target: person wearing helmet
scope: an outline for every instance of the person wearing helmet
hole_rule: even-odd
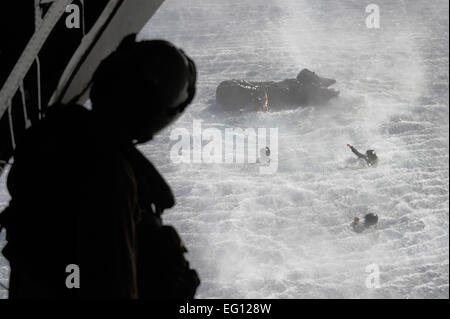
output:
[[[160,216],[164,209],[172,207],[175,201],[169,186],[155,168],[135,146],[151,140],[153,136],[176,119],[192,101],[196,86],[196,70],[194,62],[182,51],[167,41],[159,40],[135,42],[135,35],[130,35],[98,66],[89,85],[92,111],[75,104],[51,106],[42,121],[31,127],[17,146],[14,156],[14,163],[9,172],[7,184],[11,199],[9,206],[1,215],[1,227],[5,227],[8,243],[2,252],[11,264],[9,298],[193,298],[199,282],[196,272],[190,268],[183,255],[186,250],[175,229],[163,225]]]
[[[360,221],[359,217],[355,217],[353,221],[350,225],[353,229],[355,232],[360,233],[364,231],[365,227]]]
[[[365,155],[359,152],[359,151],[350,144],[347,144],[347,145],[351,150],[359,159],[364,159],[368,166],[376,166],[378,162],[378,158],[375,151],[373,150],[367,150]]]
[[[134,42],[134,38],[125,38],[117,50],[102,62],[94,74],[90,94],[94,116],[104,125],[119,135],[135,144],[147,142],[155,134],[175,120],[191,102],[195,93],[196,71],[194,62],[183,52],[167,41],[161,40]]]

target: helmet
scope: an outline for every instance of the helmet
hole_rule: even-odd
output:
[[[148,141],[152,136],[177,118],[192,101],[195,95],[196,83],[196,68],[194,62],[182,51],[169,42],[162,40],[151,40],[136,42],[134,33],[126,37],[115,51],[103,61],[94,73],[90,95],[92,103],[92,109],[103,119],[110,122],[114,126],[123,128],[129,138],[138,142]]]
[[[367,156],[375,156],[376,154],[375,150],[367,150],[366,153]]]

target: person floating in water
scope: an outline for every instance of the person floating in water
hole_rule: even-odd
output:
[[[364,223],[361,223],[359,217],[355,217],[353,221],[350,225],[353,229],[355,232],[360,233],[371,226],[376,225],[378,222],[378,218],[377,214],[369,213],[364,216]]]
[[[364,159],[368,166],[376,166],[378,162],[378,158],[375,151],[373,150],[367,150],[365,155],[361,153],[350,144],[347,144],[347,145],[356,156],[358,156],[359,159]]]
[[[350,225],[353,229],[355,232],[360,233],[364,231],[365,227],[360,221],[359,217],[355,217],[353,222]]]
[[[260,150],[260,157],[259,161],[260,163],[269,164],[270,162],[270,148],[266,146],[266,147]]]

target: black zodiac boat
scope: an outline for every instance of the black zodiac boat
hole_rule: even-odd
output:
[[[307,69],[302,69],[295,79],[288,79],[278,82],[258,82],[242,80],[228,80],[220,83],[216,91],[216,101],[223,109],[231,111],[263,111],[289,109],[310,105],[320,105],[339,95],[339,91],[328,87],[337,82],[335,80],[319,76],[313,72]]]

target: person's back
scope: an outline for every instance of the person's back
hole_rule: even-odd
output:
[[[64,229],[60,226],[54,227],[57,223],[67,224],[69,216],[74,215],[68,212],[74,207],[67,204],[74,191],[73,186],[77,183],[76,179],[81,176],[75,172],[76,168],[69,170],[63,166],[71,164],[61,158],[67,158],[67,145],[71,143],[73,148],[78,148],[63,131],[58,132],[61,127],[50,111],[47,118],[27,131],[25,138],[15,151],[14,162],[9,174],[7,184],[12,199],[8,208],[1,216],[5,222],[1,224],[7,227],[7,237],[8,243],[3,252],[10,262],[11,268],[10,297],[30,297],[37,292],[16,289],[17,283],[26,280],[37,282],[41,278],[46,278],[50,275],[63,279],[64,268],[60,271],[67,259],[66,255],[71,246],[67,244],[67,237],[70,237],[71,228]],[[42,296],[50,295],[53,288],[47,287],[53,284],[48,282],[48,286],[42,284],[36,285],[42,292]],[[59,266],[55,261],[56,255],[61,262]],[[71,161],[76,161],[75,157],[69,157]],[[66,180],[71,180],[71,184],[67,184]],[[72,114],[78,116],[82,114]]]
[[[366,161],[369,166],[376,166],[378,163],[378,156],[377,156],[375,151],[373,150],[367,150],[366,153]]]
[[[109,241],[121,235],[116,226],[123,221],[117,219],[126,214],[125,209],[138,209],[133,195],[136,182],[129,164],[118,146],[112,143],[98,132],[93,123],[90,112],[79,106],[69,106],[54,106],[45,119],[30,130],[25,139],[15,152],[14,163],[8,176],[8,189],[12,198],[8,211],[9,223],[21,226],[8,230],[8,244],[4,254],[10,260],[12,272],[11,276],[12,282],[10,293],[11,298],[33,297],[38,291],[20,288],[29,285],[15,285],[13,281],[27,279],[39,283],[39,297],[69,297],[73,295],[88,297],[96,297],[90,294],[94,291],[104,297],[132,297],[137,295],[136,287],[125,287],[129,283],[113,282],[107,278],[117,278],[114,272],[117,268],[130,269],[124,273],[132,274],[129,258],[114,259],[114,255],[126,256],[131,253],[119,245],[115,249]],[[80,289],[68,290],[65,285],[66,267],[71,264],[79,265],[83,279],[83,285]],[[124,282],[130,279],[123,277]]]
[[[192,100],[195,86],[195,68],[192,61],[170,44],[163,41],[148,41],[140,44],[133,41],[126,47],[120,48],[102,63],[94,76],[91,92],[93,110],[89,111],[78,105],[65,105],[53,106],[43,121],[29,129],[24,140],[16,149],[13,165],[8,177],[8,186],[12,199],[7,210],[1,214],[2,226],[6,226],[8,243],[3,252],[11,264],[10,298],[120,298],[155,297],[177,297],[192,298],[198,285],[198,279],[182,256],[180,241],[174,230],[162,227],[158,214],[175,204],[170,188],[152,165],[134,146],[135,142],[146,142],[157,132],[176,118]],[[167,277],[165,282],[160,281],[157,273],[168,269],[169,260],[157,260],[155,256],[163,258],[164,254],[155,252],[154,240],[177,257],[178,265]],[[66,280],[69,275],[66,271],[67,265],[78,265],[80,273],[80,289],[67,289]],[[147,80],[159,75],[158,81],[165,87],[159,88]],[[176,276],[176,287],[169,291],[161,291],[163,286],[175,286],[170,280]],[[155,235],[171,233],[171,237],[165,241]],[[140,247],[150,248],[150,252],[144,251]],[[151,274],[145,273],[148,269],[156,272]],[[137,242],[142,237],[147,243]]]

